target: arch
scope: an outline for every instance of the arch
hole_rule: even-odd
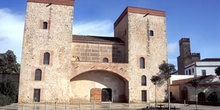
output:
[[[76,100],[79,98],[83,98],[81,99],[88,101],[94,100],[99,101],[109,101],[120,102],[124,102],[128,101],[128,80],[127,80],[119,75],[112,72],[106,71],[89,71],[82,73],[74,77],[70,80],[70,88],[72,92],[70,93],[70,97],[74,97],[71,99]],[[102,91],[101,90],[102,93],[100,95],[99,90],[101,89]],[[98,89],[93,89],[96,88]]]
[[[107,63],[108,62],[109,62],[108,58],[104,57],[106,58],[103,58],[103,62]]]
[[[199,102],[203,102],[206,101],[205,94],[202,92],[201,91],[198,95],[198,100]]]
[[[141,84],[142,86],[146,86],[147,84],[147,79],[145,75],[142,75],[141,78]]]
[[[46,52],[44,54],[43,60],[43,64],[49,65],[50,63],[50,53]]]
[[[183,87],[183,90],[181,91],[182,93],[182,100],[184,100],[188,101],[188,92],[187,87]]]
[[[43,29],[47,29],[48,27],[48,22],[43,22]]]
[[[42,75],[42,70],[40,69],[36,69],[35,72],[35,80],[37,81],[41,81]]]
[[[211,92],[207,98],[207,101],[212,102],[217,102],[218,101],[218,97],[216,93],[217,92],[212,92],[212,94]]]
[[[140,68],[143,69],[145,68],[145,58],[141,57],[140,60]]]

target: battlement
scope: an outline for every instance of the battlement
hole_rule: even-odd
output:
[[[183,43],[184,42],[190,42],[190,38],[183,38],[179,40],[179,44]]]
[[[38,3],[51,4],[63,5],[72,6],[74,5],[74,0],[27,0],[27,2],[33,2]]]
[[[191,56],[200,56],[200,53],[191,53]]]

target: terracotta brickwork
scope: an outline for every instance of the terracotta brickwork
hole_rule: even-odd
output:
[[[164,11],[155,10],[131,7],[127,7],[115,23],[114,32],[114,37],[107,37],[79,35],[72,35],[73,1],[74,0],[64,0],[61,4],[61,0],[28,0],[27,7],[23,45],[19,91],[19,103],[28,103],[33,102],[34,96],[34,89],[40,89],[40,102],[44,103],[45,102],[51,103],[55,102],[64,103],[71,103],[99,101],[128,102],[140,103],[146,100],[148,102],[154,102],[155,95],[154,86],[150,80],[152,76],[157,74],[159,71],[158,67],[162,62],[167,60],[166,20]],[[164,83],[159,87],[157,89],[157,100],[161,102],[165,100],[166,83]],[[34,78],[36,69],[42,69],[42,81],[35,81]],[[44,53],[50,53],[49,64],[44,64]],[[144,58],[145,64],[144,68],[140,68],[140,58]],[[41,28],[44,21],[48,22],[48,28],[45,29]],[[142,85],[142,76],[146,76],[146,84]],[[149,35],[151,30],[154,35]],[[142,91],[146,91],[146,94],[142,94]]]

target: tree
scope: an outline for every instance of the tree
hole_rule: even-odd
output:
[[[152,76],[151,81],[155,86],[155,110],[156,108],[156,85],[161,81],[161,77],[157,76]]]
[[[9,50],[5,53],[1,54],[0,55],[0,74],[8,74],[15,73],[19,73],[20,69],[20,64],[17,63],[16,58],[16,57],[13,51]]]
[[[220,76],[220,66],[218,66],[215,70],[216,75],[219,76]]]
[[[199,84],[199,80],[197,78],[195,79],[191,82],[191,84],[195,89],[195,98],[196,106],[196,110],[197,110],[197,101],[198,103],[197,98],[197,88]]]
[[[9,79],[5,80],[6,81],[0,83],[0,100],[5,100],[1,102],[0,105],[10,104],[16,102],[17,98],[18,90],[18,86],[14,81],[13,83],[12,79]],[[7,102],[4,102],[5,101]]]
[[[159,69],[162,74],[163,75],[165,80],[167,80],[167,91],[168,95],[167,93],[168,99],[168,109],[170,110],[170,82],[171,72],[172,72],[176,71],[175,66],[173,64],[169,64],[165,62],[163,62],[160,66],[159,64]]]

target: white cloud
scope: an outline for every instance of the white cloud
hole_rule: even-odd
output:
[[[73,33],[75,34],[90,35],[106,36],[113,36],[113,23],[111,21],[107,20],[101,20],[103,21],[99,20],[101,21],[91,21],[87,22],[87,21],[76,22],[73,26]]]
[[[171,54],[176,54],[174,53],[178,52],[178,42],[171,42],[173,43],[169,43],[168,46],[168,53]]]
[[[22,42],[23,35],[24,23],[24,17],[23,15],[19,15],[12,13],[10,9],[8,9],[2,8],[4,9],[0,9],[0,28],[0,53],[4,53],[8,50],[10,50],[14,51],[14,52],[17,57],[17,61],[20,63],[21,58]]]

